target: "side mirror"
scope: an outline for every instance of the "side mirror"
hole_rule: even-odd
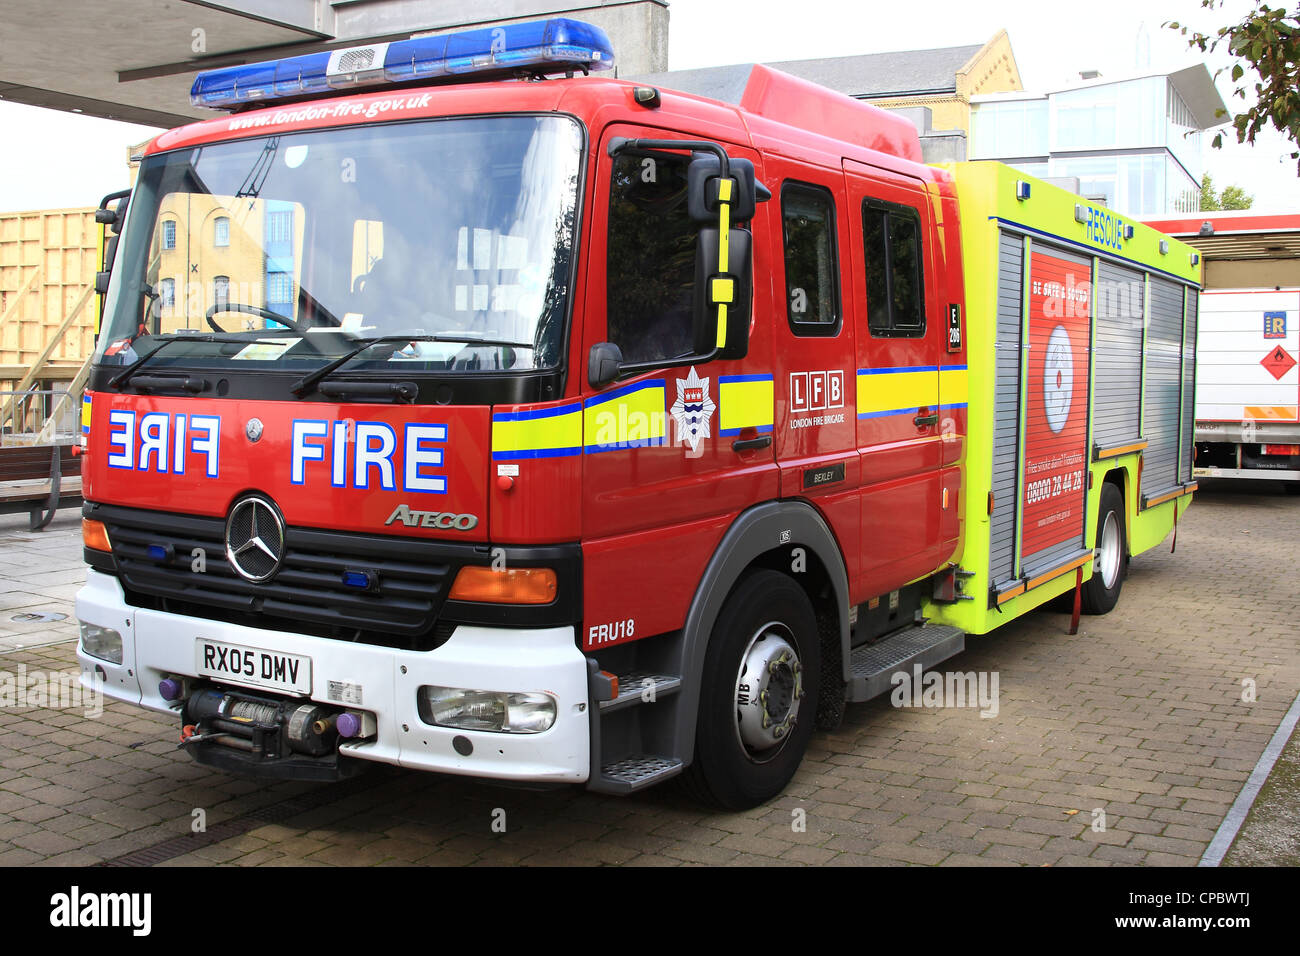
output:
[[[717,228],[700,229],[697,246],[695,288],[695,351],[702,355],[718,350],[712,357],[720,359],[739,359],[747,356],[752,290],[751,235],[747,230],[728,229],[727,272],[719,271],[721,255],[721,233]],[[727,306],[725,326],[719,329],[719,307],[722,303]]]
[[[620,375],[623,364],[623,355],[619,346],[608,341],[592,346],[589,355],[588,380],[591,386],[598,389],[615,381]]]
[[[713,155],[700,153],[694,155],[688,167],[688,213],[695,222],[716,223],[718,218],[719,158]],[[734,182],[730,218],[732,223],[745,222],[753,218],[759,198],[753,163],[748,160],[728,157],[730,177]]]
[[[109,226],[113,235],[120,234],[130,196],[131,190],[127,189],[104,196],[95,212],[95,222],[99,224]]]

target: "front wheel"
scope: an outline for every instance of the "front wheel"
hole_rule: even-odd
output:
[[[706,654],[694,759],[684,781],[695,797],[726,809],[744,809],[759,805],[782,792],[798,768],[814,726],[821,673],[817,621],[805,592],[789,576],[762,569],[743,579],[723,605]]]
[[[1101,494],[1098,519],[1095,563],[1092,577],[1083,585],[1081,605],[1083,612],[1094,615],[1105,614],[1114,608],[1118,601],[1126,571],[1127,560],[1124,504],[1122,496],[1116,486],[1110,483],[1104,483]]]

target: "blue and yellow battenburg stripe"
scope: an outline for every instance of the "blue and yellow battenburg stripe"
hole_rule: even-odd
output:
[[[953,409],[967,407],[967,365],[957,366],[918,366],[857,369],[857,403],[859,419],[881,418],[893,415],[913,413],[921,408]]]
[[[83,394],[81,410],[81,433],[88,435],[90,430],[92,407],[92,395],[88,391]]]
[[[573,456],[581,453],[583,419],[581,402],[569,402],[558,406],[521,411],[494,413],[492,419],[492,459],[498,461]]]
[[[667,414],[665,408],[666,380],[661,378],[637,382],[585,400],[583,427],[584,449],[589,453],[663,445],[667,434]]]
[[[665,379],[654,379],[635,383],[586,400],[569,402],[554,407],[493,414],[492,459],[498,461],[574,456],[580,454],[661,445],[666,442]]]
[[[939,374],[939,389],[940,409],[963,409],[967,407],[968,400],[967,365],[941,367]]]
[[[719,434],[723,436],[733,436],[750,427],[761,433],[772,432],[774,417],[774,377],[769,374],[751,374],[745,375],[723,376],[719,377]]]

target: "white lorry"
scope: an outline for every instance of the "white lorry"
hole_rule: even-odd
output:
[[[1194,431],[1195,448],[1194,477],[1270,479],[1283,482],[1288,492],[1300,490],[1300,213],[1245,211],[1215,211],[1145,219],[1148,225],[1193,245],[1204,259],[1204,290],[1200,297],[1195,376]]]

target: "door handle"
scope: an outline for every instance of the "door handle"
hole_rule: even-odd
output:
[[[767,447],[771,444],[772,440],[771,435],[766,435],[755,438],[734,441],[732,444],[733,451],[740,452],[759,449]]]
[[[939,417],[937,412],[927,415],[919,415],[914,418],[914,424],[918,427],[922,427],[930,425],[937,425]]]

